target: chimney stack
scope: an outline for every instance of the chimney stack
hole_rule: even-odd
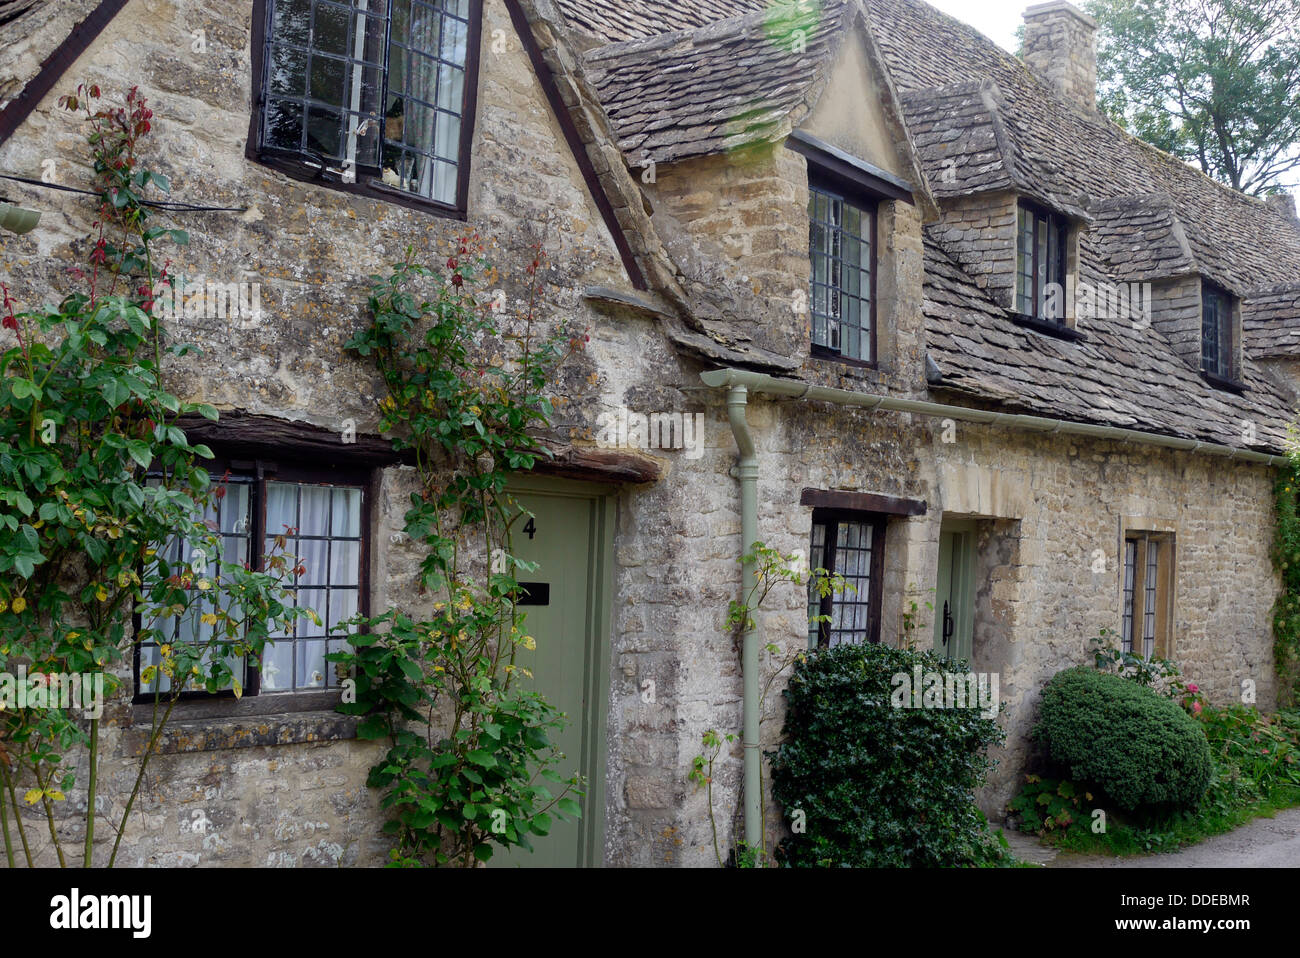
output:
[[[1024,58],[1029,68],[1066,100],[1089,111],[1096,111],[1097,63],[1096,21],[1069,2],[1056,0],[1029,7],[1024,14]]]
[[[1293,222],[1300,223],[1300,216],[1297,212],[1296,197],[1288,192],[1267,195],[1265,199],[1267,206]]]

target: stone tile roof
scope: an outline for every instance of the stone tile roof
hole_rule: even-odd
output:
[[[1300,281],[1252,293],[1242,303],[1243,332],[1246,346],[1252,354],[1261,358],[1300,358],[1300,294]]]
[[[701,26],[719,20],[751,13],[769,5],[761,0],[684,0],[680,2],[663,2],[631,3],[626,0],[560,0],[559,5],[567,23],[577,30],[601,41],[628,41]]]
[[[899,94],[908,128],[913,136],[919,158],[937,199],[1010,189],[1065,214],[1086,220],[1088,215],[1080,207],[1079,200],[1032,148],[1032,136],[1008,107],[997,84],[989,79],[978,79],[926,90],[909,90]]]
[[[586,55],[587,71],[615,128],[620,147],[628,157],[666,163],[725,151],[756,142],[777,139],[790,131],[783,122],[804,100],[837,43],[845,4],[828,4],[825,15],[799,15],[792,19],[779,19],[764,11],[719,21],[709,25],[597,48]],[[791,33],[803,29],[802,43],[791,42]]]
[[[1249,390],[1243,395],[1213,388],[1171,352],[1152,329],[1117,320],[1089,322],[1085,340],[1074,342],[1033,332],[1016,323],[1006,310],[995,304],[948,254],[940,237],[941,226],[926,228],[924,310],[928,352],[940,375],[931,385],[990,400],[1011,409],[1049,417],[1101,424],[1240,447],[1247,422],[1254,425],[1256,440],[1250,447],[1265,452],[1281,452],[1291,411],[1284,391],[1251,362],[1242,373]]]
[[[1096,203],[1089,209],[1094,217],[1093,227],[1083,238],[1108,275],[1118,282],[1146,282],[1198,272],[1198,263],[1190,243],[1188,231],[1175,211],[1172,198],[1165,193],[1146,196],[1114,198]]]

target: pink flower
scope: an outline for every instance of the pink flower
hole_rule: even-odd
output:
[[[1198,716],[1201,712],[1203,707],[1201,702],[1197,701],[1193,703],[1193,713]]]
[[[1193,683],[1189,683],[1187,686],[1187,690],[1192,693],[1195,693],[1199,691],[1197,684]]]

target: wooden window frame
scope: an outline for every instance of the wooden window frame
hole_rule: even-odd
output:
[[[838,573],[835,564],[838,547],[837,536],[831,538],[830,534],[842,521],[872,528],[869,593],[866,599],[868,610],[868,623],[865,641],[871,644],[879,644],[881,632],[884,560],[887,534],[888,515],[847,510],[818,508],[813,510],[812,519],[815,534],[816,526],[825,526],[827,533],[820,567],[832,574]],[[832,594],[821,598],[817,615],[833,617],[835,605],[843,599]],[[817,648],[829,647],[832,621],[817,623]]]
[[[1041,247],[1041,231],[1046,229],[1050,255],[1052,233],[1056,236],[1058,251],[1056,262],[1064,302],[1069,273],[1069,251],[1072,229],[1068,219],[1041,206],[1021,199],[1017,205],[1016,232],[1016,266],[1014,290],[1016,314],[1051,332],[1070,330],[1068,314],[1054,319],[1045,315],[1045,286],[1040,287]],[[1021,285],[1023,271],[1022,267],[1025,260],[1023,218],[1027,214],[1033,218],[1032,247],[1029,257],[1032,294],[1030,309],[1026,312]],[[1049,262],[1046,285],[1056,282]]]
[[[253,502],[250,544],[257,558],[256,569],[262,572],[266,534],[266,481],[352,487],[361,489],[357,615],[370,616],[371,507],[374,500],[374,474],[372,468],[359,464],[289,456],[277,460],[240,458],[238,453],[218,452],[214,460],[204,460],[203,466],[213,478],[213,485],[220,485],[227,472],[247,479],[258,490]],[[316,707],[334,707],[340,689],[327,687],[262,693],[260,669],[251,662],[245,662],[243,698],[276,703],[280,711],[299,711]],[[141,649],[136,641],[133,653],[133,704],[151,704],[155,701],[171,701],[171,693],[143,691],[140,683]],[[179,703],[235,700],[233,689],[212,693],[202,690],[190,690],[175,697]],[[132,619],[137,636],[143,625],[138,612]]]
[[[473,137],[477,116],[477,97],[481,55],[483,0],[469,0],[464,99],[457,159],[457,191],[455,204],[442,203],[385,184],[378,178],[356,171],[355,182],[345,182],[340,174],[312,161],[307,156],[290,151],[275,150],[262,145],[263,115],[267,100],[266,53],[274,0],[253,0],[251,52],[251,113],[245,156],[251,161],[275,170],[297,180],[375,199],[453,219],[467,220]],[[389,40],[385,36],[383,72],[379,94],[382,103],[387,101]]]
[[[826,359],[850,365],[874,369],[878,367],[878,325],[879,217],[881,203],[890,197],[869,190],[821,169],[810,158],[808,176],[810,226],[808,247],[810,272],[809,299],[810,333],[810,355],[815,358]],[[859,336],[869,342],[869,358],[845,356],[841,350],[816,342],[812,337],[812,330],[815,326],[815,257],[821,255],[829,257],[829,253],[818,253],[812,245],[813,225],[811,210],[815,193],[850,206],[869,219],[866,240],[869,244],[870,262],[867,319],[869,326],[866,337],[862,337],[862,325],[858,326]],[[828,284],[828,289],[838,296],[843,293],[839,286]]]
[[[1120,628],[1121,651],[1136,654],[1145,659],[1169,659],[1173,657],[1174,617],[1174,578],[1176,563],[1176,536],[1172,533],[1130,529],[1125,532],[1119,568],[1121,593]],[[1131,543],[1133,547],[1134,562],[1131,605],[1129,597],[1128,560]],[[1152,651],[1148,656],[1145,649],[1146,635],[1145,625],[1148,615],[1152,622]],[[1154,544],[1156,551],[1155,584],[1150,581],[1150,549]]]

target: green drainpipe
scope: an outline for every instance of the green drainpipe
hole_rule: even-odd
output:
[[[745,629],[742,635],[744,796],[744,840],[748,849],[762,848],[764,840],[762,832],[761,757],[759,737],[759,635],[755,627]],[[746,418],[748,391],[746,385],[734,385],[729,389],[727,402],[730,422],[739,451],[739,459],[732,474],[739,480],[741,493],[742,575],[742,597],[746,600],[753,594],[756,582],[756,564],[750,553],[758,540],[757,497],[758,459]]]

